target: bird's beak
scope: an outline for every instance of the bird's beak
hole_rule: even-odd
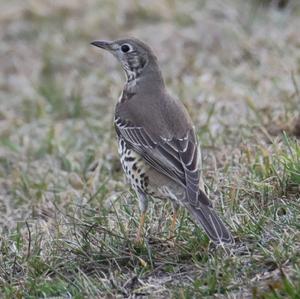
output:
[[[91,45],[104,49],[109,51],[113,50],[112,46],[113,44],[112,42],[106,41],[95,41],[91,42]]]

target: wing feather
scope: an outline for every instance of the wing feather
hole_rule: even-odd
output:
[[[177,182],[186,188],[188,202],[193,206],[197,206],[199,198],[199,186],[200,174],[198,162],[199,151],[196,137],[193,130],[188,131],[186,135],[181,138],[167,138],[160,136],[152,136],[145,128],[134,125],[119,118],[116,118],[115,124],[118,135],[123,138],[153,167],[159,172],[164,174]],[[204,200],[202,203],[206,205],[211,204]]]

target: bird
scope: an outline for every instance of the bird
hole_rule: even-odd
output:
[[[118,141],[118,150],[123,170],[138,198],[140,211],[140,221],[136,239],[140,240],[143,230],[149,199],[152,197],[171,201],[173,209],[172,229],[175,229],[178,208],[182,206],[188,211],[198,226],[202,227],[211,241],[216,244],[233,244],[234,240],[231,234],[215,211],[212,204],[205,191],[202,172],[201,154],[193,123],[185,107],[181,101],[171,96],[167,91],[157,58],[151,48],[141,40],[134,38],[125,38],[111,41],[103,40],[95,40],[90,44],[107,51],[117,58],[125,72],[127,80],[115,108],[114,124]]]

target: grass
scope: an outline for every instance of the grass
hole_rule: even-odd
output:
[[[91,1],[86,5],[76,1],[55,2],[50,1],[25,3],[18,0],[0,5],[1,42],[0,107],[0,298],[122,298],[127,297],[170,298],[299,298],[300,288],[300,187],[299,42],[298,35],[300,8],[296,0],[280,6],[276,1],[244,1],[230,0],[226,4],[219,1],[155,1],[150,4],[113,1]],[[151,44],[158,56],[169,90],[184,102],[193,119],[202,148],[205,180],[215,207],[233,232],[237,244],[228,248],[216,248],[192,221],[184,210],[180,211],[174,240],[168,238],[172,214],[170,204],[155,200],[150,205],[146,221],[144,243],[134,244],[139,221],[137,199],[124,180],[117,153],[114,129],[112,123],[114,106],[125,81],[120,68],[113,58],[90,47],[89,41],[99,38],[115,38],[129,35],[139,37]]]

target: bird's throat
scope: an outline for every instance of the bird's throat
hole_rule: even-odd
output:
[[[137,88],[137,83],[138,79],[136,77],[135,79],[127,81],[119,98],[119,102],[122,103],[123,103],[129,100],[136,94]]]
[[[142,91],[142,92],[147,91],[152,94],[164,88],[164,82],[160,71],[157,67],[156,69],[152,69],[136,71],[130,71],[125,69],[127,78],[127,81],[123,89],[121,96],[119,98],[119,103],[123,103],[131,99],[135,95]],[[151,83],[149,86],[149,81]]]

